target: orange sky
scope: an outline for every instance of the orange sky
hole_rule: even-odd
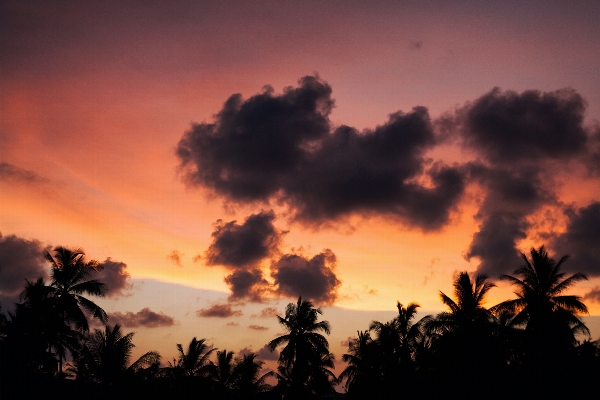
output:
[[[277,98],[289,86],[297,88],[300,77],[316,74],[331,88],[335,106],[328,118],[332,130],[342,125],[371,130],[386,123],[390,113],[424,105],[434,123],[445,115],[457,116],[495,87],[520,93],[529,90],[549,92],[572,87],[586,102],[581,128],[590,139],[585,148],[570,158],[545,161],[538,177],[553,176],[546,185],[555,197],[522,217],[530,221],[527,236],[516,241],[518,251],[550,243],[568,228],[569,209],[577,211],[600,201],[600,174],[588,160],[600,147],[593,139],[600,116],[600,33],[597,2],[581,2],[577,5],[509,2],[500,7],[489,4],[387,2],[374,6],[356,2],[308,2],[300,6],[279,3],[174,2],[169,6],[106,2],[93,8],[77,3],[41,3],[3,2],[0,36],[0,162],[6,166],[0,172],[0,233],[49,244],[83,248],[90,259],[123,261],[136,285],[123,296],[99,301],[111,312],[137,312],[145,307],[174,317],[175,325],[156,328],[136,327],[139,353],[153,346],[170,359],[177,343],[187,343],[193,336],[214,338],[215,345],[236,351],[248,345],[257,351],[278,332],[274,321],[249,317],[267,307],[276,306],[280,313],[293,296],[269,293],[260,304],[246,300],[233,304],[245,314],[235,329],[225,324],[234,319],[197,317],[196,310],[227,302],[230,290],[223,278],[231,272],[220,266],[206,266],[205,260],[193,261],[211,246],[215,220],[244,222],[249,215],[272,209],[276,216],[273,225],[284,234],[277,253],[261,260],[259,266],[271,284],[270,267],[280,254],[298,253],[310,258],[328,248],[336,255],[335,275],[340,282],[333,307],[327,308],[325,317],[335,324],[331,342],[338,360],[343,350],[339,342],[366,328],[371,319],[392,317],[397,302],[418,301],[426,313],[443,310],[437,291],[452,292],[452,277],[460,270],[477,271],[480,259],[464,260],[482,220],[476,217],[489,189],[471,180],[439,230],[426,231],[407,222],[406,218],[378,212],[353,212],[345,219],[331,219],[317,229],[295,219],[290,203],[265,199],[233,205],[223,193],[209,196],[211,187],[184,185],[175,148],[193,123],[212,123],[230,95],[240,92],[244,100],[263,92],[263,85],[271,85]],[[463,146],[455,139],[428,148],[423,156],[451,165],[477,160],[489,161],[482,149]],[[591,278],[571,291],[582,296],[600,287],[600,266],[585,271]],[[356,314],[356,323],[345,327],[345,314],[336,307],[351,310],[384,310],[392,313]],[[490,293],[489,306],[510,297],[512,289],[502,283]],[[166,283],[210,291],[199,300]],[[592,315],[600,316],[599,294],[586,302]],[[168,257],[174,250],[181,254],[181,266]],[[247,329],[255,322],[269,330]],[[139,280],[152,280],[152,292]]]

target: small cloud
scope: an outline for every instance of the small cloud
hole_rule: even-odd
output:
[[[242,311],[238,310],[232,310],[231,305],[227,304],[217,304],[207,309],[203,308],[195,312],[198,317],[212,317],[225,318],[233,316],[239,316],[243,315]]]
[[[363,292],[370,295],[375,295],[380,291],[377,289],[371,288],[370,289],[368,285],[364,285],[363,288]]]
[[[347,339],[340,342],[340,345],[344,347],[348,347],[352,342],[356,340],[356,339],[351,337],[347,337]]]
[[[182,267],[182,263],[181,261],[184,254],[180,252],[177,250],[173,250],[168,256],[167,254],[167,259],[168,259],[173,262],[173,263],[179,267]]]
[[[277,316],[278,312],[276,308],[274,307],[268,307],[261,310],[260,314],[252,314],[251,317],[254,318],[273,318]]]
[[[245,355],[249,355],[253,353],[251,347],[244,347],[244,348],[237,352],[237,354],[239,357],[243,357]]]
[[[248,326],[249,329],[260,331],[265,331],[269,329],[270,328],[253,324]]]
[[[49,182],[49,180],[32,171],[26,170],[9,163],[5,162],[0,162],[0,181],[4,181],[14,183],[35,184],[40,183],[44,183]]]
[[[266,345],[256,352],[257,355],[260,359],[270,361],[275,361],[279,359],[279,353],[277,350],[271,351],[268,347],[268,345]]]
[[[197,254],[197,255],[192,258],[194,259],[192,259],[194,263],[201,262],[203,260],[203,256],[201,254]]]
[[[239,326],[239,323],[235,322],[231,321],[233,322],[229,322],[225,325],[228,326]]]
[[[413,50],[419,50],[422,48],[423,44],[423,42],[421,41],[411,41],[410,44],[410,49]]]
[[[164,326],[172,326],[175,322],[173,318],[160,312],[158,313],[152,311],[148,308],[145,308],[136,313],[128,312],[125,313],[117,312],[109,314],[109,319],[111,323],[118,324],[128,327],[138,327],[142,326],[150,328],[154,328]]]
[[[588,293],[583,296],[584,300],[589,300],[593,302],[600,303],[600,286],[596,286]]]
[[[130,275],[126,270],[128,265],[123,262],[112,260],[109,256],[107,259],[98,265],[99,274],[94,278],[106,284],[107,290],[106,297],[113,297],[124,296],[128,297],[132,294],[127,295],[123,294],[125,290],[130,290],[133,288],[133,284],[129,281]]]

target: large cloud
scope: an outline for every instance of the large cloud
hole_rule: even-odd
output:
[[[573,272],[581,272],[591,276],[600,276],[600,202],[592,202],[591,204],[576,211],[569,211],[569,220],[566,231],[555,239],[552,246],[553,250],[557,253],[556,256],[571,255],[570,259],[564,263],[564,269]]]
[[[152,311],[148,308],[144,308],[137,313],[129,312],[124,313],[119,312],[109,313],[109,320],[111,324],[120,324],[126,327],[137,327],[141,326],[151,328],[166,326],[172,326],[175,322],[173,318],[161,312],[157,313]]]
[[[233,221],[225,223],[219,219],[215,224],[215,229],[212,234],[213,240],[205,254],[207,265],[221,265],[228,268],[246,268],[255,264],[277,251],[281,240],[282,232],[278,231],[274,226],[275,215],[273,211],[263,211],[259,213],[251,215],[245,219],[244,223],[240,225]]]
[[[125,263],[113,260],[109,257],[104,261],[99,264],[99,273],[94,278],[104,283],[107,289],[106,296],[110,297],[115,296],[124,295],[124,291],[132,288],[133,285],[129,282],[130,275],[126,270],[127,266]]]
[[[317,225],[355,213],[393,215],[410,225],[418,226],[426,230],[441,228],[464,190],[464,177],[460,169],[436,164],[429,167],[423,153],[435,146],[436,140],[427,109],[417,106],[409,113],[395,112],[384,125],[362,132],[344,125],[333,130],[328,117],[332,107],[331,87],[317,77],[308,76],[301,79],[297,88],[286,88],[282,95],[274,95],[271,88],[244,101],[236,94],[228,100],[214,122],[194,125],[178,143],[177,151],[187,185],[201,185],[231,201],[248,203],[275,199],[288,205],[296,219],[312,225]],[[417,183],[422,177],[429,181],[428,185]]]
[[[479,231],[474,234],[466,258],[476,257],[480,259],[479,272],[487,274],[493,277],[501,273],[512,273],[521,263],[516,246],[518,241],[527,237],[527,232],[530,227],[527,217],[542,205],[553,202],[553,194],[544,187],[536,168],[521,168],[514,171],[497,167],[489,167],[479,164],[472,164],[470,170],[472,179],[480,184],[485,189],[485,196],[476,217],[481,220]]]
[[[324,251],[309,259],[301,255],[291,254],[285,255],[271,266],[271,274],[277,286],[277,292],[282,295],[296,298],[300,296],[322,304],[331,304],[337,299],[337,290],[341,283],[337,278],[334,272],[336,261],[335,255],[330,249],[325,249]]]
[[[560,159],[580,153],[584,148],[588,137],[583,125],[583,120],[586,104],[580,95],[570,88],[552,92],[526,91],[520,94],[510,91],[503,92],[497,87],[490,92],[479,98],[465,110],[464,127],[463,133],[467,145],[479,150],[495,164],[511,164],[515,162],[536,161],[549,158]]]
[[[570,89],[544,93],[537,91],[527,91],[520,94],[496,88],[457,112],[455,121],[464,146],[473,150],[481,160],[468,165],[471,179],[479,184],[483,192],[483,200],[477,216],[481,223],[466,254],[467,258],[478,257],[481,261],[478,271],[494,276],[501,273],[511,273],[520,263],[516,246],[518,241],[525,238],[531,226],[529,218],[544,205],[558,205],[553,172],[557,169],[554,163],[567,161],[585,153],[589,135],[582,123],[586,104],[579,94]]]
[[[45,262],[44,257],[45,251],[49,251],[50,247],[44,247],[41,242],[34,240],[29,240],[12,235],[4,236],[0,233],[0,299],[3,309],[12,309],[13,303],[18,302],[20,294],[26,284],[26,280],[33,281],[40,277],[47,279],[49,270]]]
[[[229,275],[225,278],[225,282],[230,286],[231,292],[230,300],[239,300],[246,299],[253,302],[262,302],[264,294],[269,290],[269,283],[263,278],[263,274],[261,270],[256,268],[257,269],[245,270],[238,270]]]

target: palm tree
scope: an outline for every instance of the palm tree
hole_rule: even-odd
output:
[[[216,366],[214,376],[217,382],[218,386],[221,390],[230,389],[232,384],[233,372],[233,352],[225,350],[216,352],[217,358]]]
[[[117,324],[113,327],[106,325],[104,330],[96,329],[93,334],[89,335],[87,339],[79,359],[76,365],[81,374],[84,369],[101,382],[110,383],[115,382],[127,372],[135,373],[140,371],[144,368],[158,363],[161,357],[157,352],[151,351],[146,353],[130,365],[131,351],[135,346],[132,341],[134,334],[133,332],[125,334],[121,331],[121,325]]]
[[[249,353],[251,354],[246,354],[241,358],[236,359],[232,374],[232,387],[243,394],[248,395],[267,391],[271,389],[271,385],[265,383],[266,379],[274,374],[271,371],[259,377],[264,362],[262,361],[256,360],[256,353]]]
[[[89,278],[99,271],[98,262],[94,260],[86,261],[84,252],[79,249],[73,250],[62,247],[56,247],[54,256],[46,251],[45,258],[51,263],[51,281],[50,285],[53,289],[53,295],[56,299],[57,306],[62,311],[66,321],[73,324],[81,332],[89,332],[89,324],[82,308],[91,314],[95,318],[105,324],[108,318],[106,312],[92,301],[83,296],[84,294],[95,296],[104,297],[107,289],[105,284],[97,280]]]
[[[441,291],[440,292],[441,301],[451,310],[448,312],[442,312],[436,318],[436,322],[432,321],[435,326],[443,331],[453,331],[457,329],[469,329],[475,324],[486,324],[493,320],[493,314],[482,305],[485,303],[485,298],[490,289],[497,286],[487,280],[487,275],[477,275],[474,282],[472,282],[467,272],[464,271],[459,274],[454,283],[454,289],[455,301]]]
[[[190,342],[186,351],[185,352],[181,344],[176,344],[179,354],[179,358],[170,367],[175,371],[180,371],[181,374],[185,376],[193,376],[197,375],[202,376],[206,376],[214,371],[214,366],[209,359],[210,355],[217,349],[213,348],[209,350],[208,346],[205,342],[205,339],[197,340],[195,336]]]
[[[435,345],[439,364],[442,370],[453,376],[453,384],[464,384],[462,380],[469,376],[474,377],[487,368],[502,368],[506,363],[506,355],[502,353],[499,344],[498,326],[492,312],[484,307],[486,295],[495,285],[487,280],[487,275],[477,275],[473,281],[465,270],[459,274],[454,282],[454,300],[440,291],[441,301],[450,309],[425,322],[425,328],[429,334],[437,338]]]
[[[329,361],[323,359],[330,356],[328,341],[320,332],[330,335],[330,325],[328,321],[317,321],[319,315],[322,311],[314,307],[312,303],[299,297],[297,304],[289,303],[286,309],[285,317],[277,316],[279,322],[288,333],[274,339],[267,344],[271,351],[282,345],[286,345],[280,353],[279,361],[281,377],[289,380],[293,390],[299,395],[304,391],[313,391],[307,386],[312,375],[322,373],[321,369],[325,364],[329,365]]]
[[[342,355],[342,360],[349,364],[341,373],[338,378],[340,382],[345,380],[344,387],[347,392],[360,394],[367,393],[377,381],[379,376],[376,366],[380,359],[376,353],[375,344],[370,335],[369,331],[357,331],[357,337],[349,342],[349,346],[348,353]]]
[[[513,273],[518,276],[503,275],[499,278],[516,286],[516,299],[505,301],[491,308],[496,314],[509,313],[514,316],[510,322],[514,326],[525,326],[532,357],[545,359],[553,349],[563,353],[576,345],[575,335],[581,333],[590,336],[589,330],[578,316],[589,312],[579,296],[562,294],[577,282],[588,279],[585,275],[578,273],[565,278],[565,273],[560,271],[563,264],[569,257],[564,255],[557,263],[550,256],[542,245],[539,249],[531,248],[530,253],[531,259],[521,252],[521,256],[525,263]]]

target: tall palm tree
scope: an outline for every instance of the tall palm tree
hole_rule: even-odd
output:
[[[239,390],[242,394],[249,395],[267,391],[271,389],[271,385],[265,383],[266,379],[274,374],[270,371],[259,377],[264,362],[256,359],[256,353],[249,353],[251,354],[246,354],[241,358],[236,359],[232,374],[233,375],[232,384],[232,388]]]
[[[217,349],[215,348],[209,349],[209,346],[205,343],[205,339],[197,340],[195,336],[190,342],[186,351],[185,352],[181,344],[176,344],[179,355],[178,360],[171,364],[172,369],[179,371],[185,376],[193,376],[197,375],[202,376],[206,376],[210,374],[214,371],[213,365],[209,359],[210,355]]]
[[[440,292],[441,301],[451,310],[448,312],[442,312],[436,317],[437,323],[433,322],[438,328],[447,331],[452,331],[458,329],[468,329],[475,324],[488,323],[493,319],[493,314],[483,306],[487,293],[496,285],[488,281],[487,275],[477,275],[474,281],[471,280],[467,272],[464,271],[459,274],[454,283],[454,289],[455,301],[441,291]]]
[[[375,385],[378,379],[376,364],[380,361],[380,357],[376,353],[375,344],[370,335],[369,331],[357,331],[357,337],[349,342],[348,353],[342,355],[342,360],[349,364],[341,373],[338,378],[340,382],[345,380],[344,387],[347,392],[363,394],[374,385]]]
[[[510,324],[517,326],[526,326],[526,333],[533,350],[538,349],[535,357],[549,354],[549,349],[560,347],[564,350],[576,345],[575,334],[582,333],[589,337],[590,333],[588,329],[580,318],[579,314],[587,314],[588,310],[580,296],[562,294],[576,283],[588,279],[584,274],[577,273],[565,278],[565,273],[560,269],[569,256],[563,256],[557,263],[550,257],[542,245],[539,249],[531,248],[530,253],[531,259],[521,252],[524,263],[514,273],[517,277],[509,275],[502,275],[499,279],[507,281],[517,287],[515,293],[518,298],[500,303],[491,309],[496,313],[509,313],[513,316]]]
[[[106,324],[108,318],[106,312],[92,301],[82,295],[89,295],[103,297],[106,292],[106,285],[98,280],[90,278],[98,272],[98,264],[96,260],[86,261],[84,253],[80,249],[72,250],[59,246],[54,249],[54,256],[47,251],[44,258],[51,263],[51,281],[50,286],[52,290],[51,295],[54,299],[54,304],[60,316],[68,325],[73,325],[80,333],[87,333],[90,329],[84,310],[88,312],[95,318]],[[62,363],[65,358],[64,350],[59,355],[59,373],[62,373]]]
[[[224,350],[216,352],[217,360],[216,358],[215,372],[214,376],[217,382],[218,386],[221,390],[230,389],[232,385],[234,363],[233,365],[233,357],[234,353],[231,351],[227,351],[225,348]]]
[[[286,345],[280,353],[279,362],[281,370],[280,377],[286,377],[293,386],[292,390],[299,394],[304,390],[310,390],[307,385],[312,375],[321,373],[320,368],[324,365],[323,358],[329,356],[329,347],[327,339],[320,332],[330,335],[330,325],[328,321],[318,321],[318,315],[322,314],[321,310],[314,307],[312,303],[299,297],[297,304],[289,303],[286,309],[285,317],[277,316],[279,322],[288,333],[269,341],[268,346],[271,351],[282,345]]]
[[[486,368],[500,368],[506,364],[505,355],[500,352],[498,332],[498,328],[493,313],[484,307],[487,294],[495,285],[487,280],[487,275],[477,275],[473,281],[467,272],[463,270],[454,281],[454,300],[440,291],[440,298],[449,309],[426,322],[425,327],[429,334],[437,338],[435,346],[440,369],[455,377],[453,384],[461,385],[467,376],[475,376]]]
[[[123,377],[126,372],[137,372],[144,368],[159,362],[161,357],[156,351],[150,351],[144,354],[130,365],[131,355],[132,350],[135,346],[132,341],[134,334],[133,332],[124,334],[121,329],[121,325],[117,324],[113,327],[106,325],[104,330],[96,329],[93,334],[89,335],[82,351],[81,358],[76,365],[81,369],[84,364],[87,371],[99,381],[107,383],[112,383]]]

